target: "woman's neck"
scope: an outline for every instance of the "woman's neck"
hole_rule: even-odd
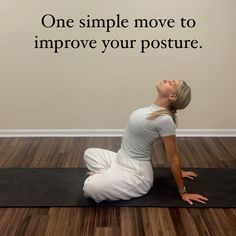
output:
[[[154,104],[158,106],[163,107],[168,109],[170,105],[169,99],[168,101],[165,97],[162,97],[158,95],[156,99]]]

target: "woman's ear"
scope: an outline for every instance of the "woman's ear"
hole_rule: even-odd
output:
[[[169,95],[169,97],[168,97],[170,101],[174,102],[175,100],[176,102],[177,96],[175,95]]]

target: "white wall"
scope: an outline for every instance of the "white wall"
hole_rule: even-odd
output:
[[[117,129],[124,128],[127,122],[129,114],[136,108],[148,105],[154,102],[156,94],[155,86],[157,81],[163,79],[183,79],[191,86],[193,95],[192,101],[188,108],[179,112],[179,128],[188,129],[236,129],[235,97],[236,79],[236,49],[235,45],[236,39],[235,15],[236,1],[232,0],[166,1],[148,0],[150,1],[129,0],[110,1],[106,0],[96,1],[63,0],[39,1],[28,0],[16,1],[1,0],[0,17],[1,21],[0,56],[1,63],[0,78],[0,102],[1,116],[0,129]],[[162,39],[166,38],[187,39],[198,39],[203,49],[180,49],[150,50],[142,55],[137,48],[133,50],[110,50],[103,54],[99,48],[93,50],[65,49],[56,54],[50,49],[34,49],[35,34],[41,39],[94,39],[98,41],[102,39]],[[192,29],[183,29],[179,27],[160,29],[135,29],[131,27],[124,29],[113,29],[109,34],[102,29],[89,29],[83,30],[76,27],[64,29],[51,28],[46,30],[41,24],[41,17],[48,12],[59,18],[72,18],[76,20],[89,14],[95,18],[113,18],[117,13],[131,22],[136,18],[173,18],[177,20],[183,17],[196,19],[197,25]]]

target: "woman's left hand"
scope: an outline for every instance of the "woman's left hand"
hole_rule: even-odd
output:
[[[182,176],[184,178],[194,179],[194,177],[197,177],[197,174],[191,171],[185,171],[181,170]]]

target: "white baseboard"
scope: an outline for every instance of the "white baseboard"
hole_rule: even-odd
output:
[[[236,137],[236,129],[177,129],[176,132],[176,136],[179,137]]]
[[[0,129],[0,137],[121,137],[125,129]],[[176,129],[176,137],[236,137],[236,129]]]

